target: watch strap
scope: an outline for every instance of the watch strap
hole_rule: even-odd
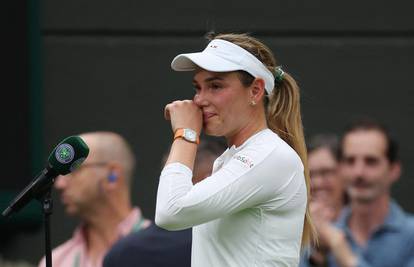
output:
[[[198,144],[200,143],[199,137],[197,133],[196,134],[196,140],[194,141],[190,140],[185,137],[185,130],[187,129],[183,128],[178,128],[175,132],[174,136],[174,140],[178,138],[181,138],[189,142],[195,143]],[[196,132],[193,130],[192,130],[192,131]]]

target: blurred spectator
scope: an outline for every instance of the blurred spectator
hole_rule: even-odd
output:
[[[315,202],[321,202],[327,205],[331,211],[332,216],[331,220],[335,220],[339,215],[347,200],[343,179],[340,177],[338,169],[338,158],[339,154],[338,140],[337,136],[330,134],[320,134],[312,137],[308,142],[308,163],[311,179],[312,201]]]
[[[121,266],[126,267],[130,266],[151,267],[182,267],[191,266],[191,229],[187,229],[179,231],[168,231],[158,227],[154,223],[150,227],[138,233],[132,234],[121,240],[110,250],[105,258],[104,263],[104,267],[116,267]],[[225,149],[225,145],[219,141],[214,139],[209,140],[202,140],[198,148],[194,167],[193,178],[193,183],[197,183],[210,175],[212,171],[213,162]],[[166,161],[165,155],[162,163]]]
[[[102,266],[103,257],[115,241],[131,232],[138,231],[149,226],[150,222],[143,217],[138,207],[132,208],[130,200],[130,190],[135,164],[135,157],[126,140],[116,133],[108,132],[93,132],[80,135],[90,149],[89,155],[83,164],[77,170],[65,176],[59,176],[55,183],[55,187],[61,192],[61,199],[68,215],[75,216],[81,218],[81,224],[75,231],[71,239],[54,249],[52,253],[52,262],[54,267],[81,267]],[[38,266],[45,266],[45,258],[43,258]]]
[[[312,137],[307,141],[308,151],[308,165],[310,173],[311,183],[311,193],[312,197],[310,207],[312,218],[317,222],[322,216],[324,220],[333,222],[337,219],[346,201],[346,195],[343,180],[339,175],[338,166],[338,136],[331,134],[319,134]],[[312,248],[309,258],[302,257],[301,262],[301,266],[307,266],[303,261],[309,261],[314,265],[322,266],[326,259],[327,246],[320,241],[317,246]]]
[[[410,267],[414,266],[414,218],[408,214],[391,198],[390,193],[391,185],[400,178],[401,168],[398,153],[398,147],[396,142],[391,136],[388,130],[382,125],[370,120],[365,120],[356,122],[347,128],[341,141],[340,166],[342,174],[346,181],[346,185],[350,203],[342,212],[335,227],[327,220],[314,220],[321,241],[328,246],[330,252],[327,261],[322,265],[315,265],[332,267],[341,266]]]

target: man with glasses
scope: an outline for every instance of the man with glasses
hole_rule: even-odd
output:
[[[135,163],[135,156],[125,139],[118,134],[111,132],[92,132],[79,135],[89,147],[90,151],[89,155],[80,168],[65,176],[59,176],[54,185],[61,193],[61,200],[65,206],[65,210],[68,215],[80,218],[81,223],[75,231],[71,239],[54,249],[52,253],[53,267],[83,267],[102,266],[103,257],[109,248],[118,240],[129,233],[139,231],[150,225],[150,221],[143,217],[138,207],[132,207],[130,199],[130,191]],[[38,266],[46,266],[44,257]]]
[[[338,171],[338,151],[339,149],[337,136],[332,134],[318,134],[309,139],[307,144],[308,148],[308,164],[311,180],[311,189],[312,201],[311,206],[319,206],[317,210],[322,206],[329,210],[331,222],[332,221],[336,220],[345,204],[347,199],[343,180]]]

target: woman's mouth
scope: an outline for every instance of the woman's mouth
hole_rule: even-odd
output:
[[[215,113],[205,112],[203,114],[203,120],[206,121],[212,117],[216,115]]]

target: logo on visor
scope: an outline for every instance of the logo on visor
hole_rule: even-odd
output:
[[[217,48],[219,46],[215,45],[210,45],[211,48]]]

